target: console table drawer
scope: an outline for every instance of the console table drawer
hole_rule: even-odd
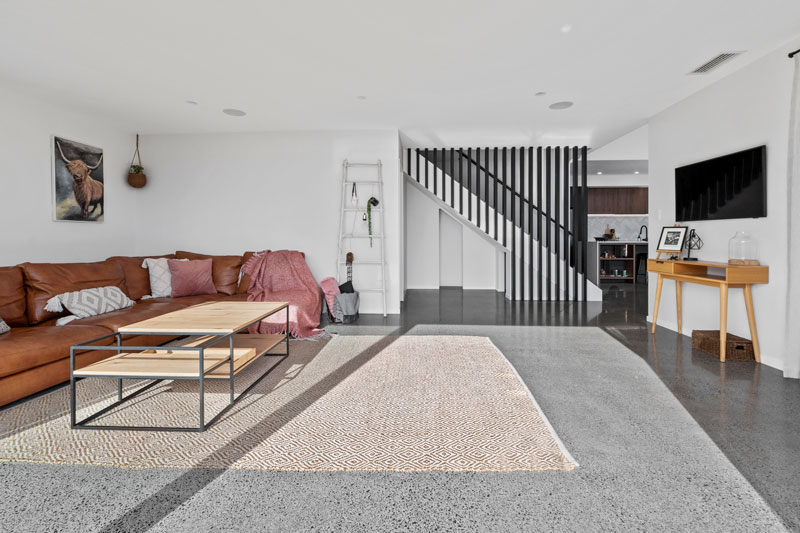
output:
[[[664,260],[648,259],[648,272],[661,273],[666,273],[670,274],[674,273],[675,262],[670,260]]]

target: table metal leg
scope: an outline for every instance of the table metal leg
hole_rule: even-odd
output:
[[[677,321],[678,333],[682,334],[682,281],[675,281],[676,287],[676,293],[677,315]]]
[[[70,348],[70,417],[71,427],[76,427],[76,384],[74,374],[74,348]]]
[[[728,296],[728,286],[725,282],[720,285],[720,362],[726,362],[726,348],[727,326]]]
[[[752,286],[748,284],[744,286],[744,291],[745,301],[749,325],[753,346],[755,358],[756,362],[760,362],[760,349],[755,318],[752,294]]]
[[[659,272],[657,279],[657,284],[656,293],[652,323],[651,334],[654,334],[656,330],[656,325],[660,302],[663,284],[663,277]]]
[[[234,341],[234,337],[232,334],[229,338],[230,364],[229,369],[230,375],[229,384],[230,404],[234,404]]]
[[[199,431],[205,431],[204,416],[204,348],[200,348],[199,353]]]
[[[289,305],[287,305],[286,308],[286,329],[285,333],[286,349],[286,354],[288,357],[289,353],[289,339],[290,335],[289,326],[290,322],[289,319]]]

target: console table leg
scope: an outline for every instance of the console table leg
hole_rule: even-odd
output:
[[[760,349],[756,325],[752,295],[751,285],[747,284],[744,288],[744,294],[749,326],[752,340],[755,358],[756,362],[760,362]]]
[[[678,333],[682,334],[682,281],[676,281],[676,292],[677,314],[677,321]]]
[[[727,326],[728,296],[728,286],[725,282],[720,285],[720,362],[726,362],[726,348]]]
[[[651,334],[654,334],[656,330],[656,325],[657,319],[660,303],[661,294],[663,285],[663,277],[659,272],[657,279],[657,283],[655,301],[653,315]]]

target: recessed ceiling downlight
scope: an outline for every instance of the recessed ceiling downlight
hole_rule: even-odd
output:
[[[559,101],[561,102],[556,102],[550,105],[549,106],[550,109],[555,110],[561,110],[569,108],[573,106],[575,104],[571,101]]]
[[[198,102],[193,100],[187,100],[184,102],[190,105],[198,105]]]
[[[222,112],[227,115],[237,117],[241,117],[246,115],[246,112],[242,110],[233,108],[226,108],[222,110]]]
[[[355,97],[357,98],[355,99],[359,100],[363,100],[362,101],[367,99],[367,97],[363,95],[359,95]]]
[[[545,91],[539,91],[535,93],[534,96],[539,97],[543,96],[547,94]]]

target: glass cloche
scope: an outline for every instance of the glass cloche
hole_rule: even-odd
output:
[[[749,232],[743,231],[739,231],[729,240],[729,264],[758,264],[758,248],[757,241],[753,238]]]

